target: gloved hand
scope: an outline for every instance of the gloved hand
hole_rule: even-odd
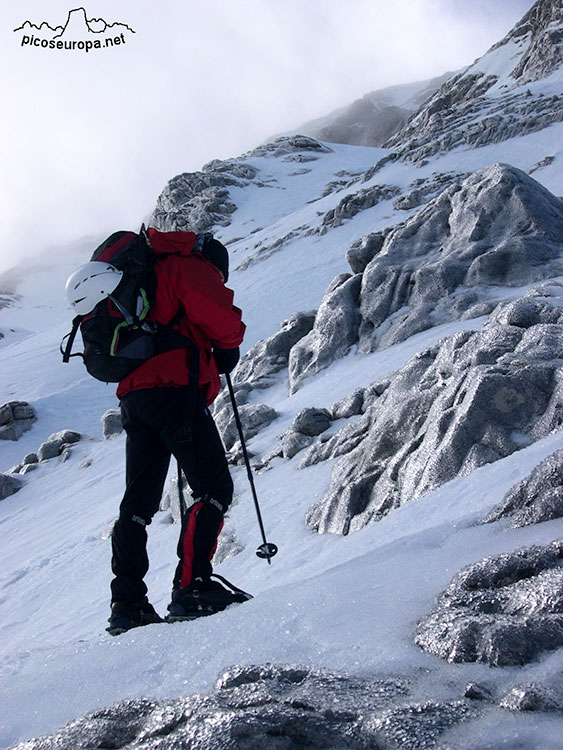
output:
[[[235,367],[239,360],[240,356],[240,351],[239,347],[228,349],[223,349],[215,347],[213,350],[213,354],[219,373],[224,374],[230,373]]]

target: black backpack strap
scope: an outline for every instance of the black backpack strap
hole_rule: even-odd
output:
[[[83,316],[76,316],[72,322],[72,330],[61,340],[60,349],[63,359],[63,363],[68,363],[70,357],[81,356],[83,359],[83,354],[79,353],[71,354],[72,347],[78,331],[81,321],[82,323]],[[63,345],[66,339],[68,340],[63,350]]]

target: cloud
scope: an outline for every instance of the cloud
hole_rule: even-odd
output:
[[[166,181],[179,172],[198,169],[209,159],[235,156],[257,145],[273,133],[289,130],[379,87],[422,79],[467,65],[499,39],[533,3],[525,0],[478,0],[470,5],[460,0],[283,0],[163,0],[157,4],[135,0],[99,0],[85,5],[88,16],[129,24],[136,32],[117,48],[87,53],[44,50],[18,46],[18,36],[11,31],[25,20],[62,24],[72,6],[62,1],[25,0],[2,8],[3,45],[4,95],[9,103],[0,126],[3,171],[0,183],[0,200],[6,211],[1,268],[52,243],[65,243],[75,237],[137,226],[151,210]]]

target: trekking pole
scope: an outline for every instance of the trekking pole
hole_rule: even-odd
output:
[[[277,553],[278,549],[275,544],[267,542],[252,473],[248,454],[243,434],[243,430],[232,384],[229,373],[226,373],[225,376],[232,404],[235,420],[239,435],[248,477],[253,497],[256,512],[263,542],[256,551],[256,555],[262,559],[267,559],[269,565],[271,563],[271,558]]]

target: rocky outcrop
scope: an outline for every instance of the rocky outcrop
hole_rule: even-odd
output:
[[[38,457],[39,461],[45,461],[49,459],[54,458],[62,454],[66,447],[78,442],[82,438],[81,434],[71,430],[62,430],[49,436],[46,441],[41,444],[38,451]]]
[[[546,650],[552,650],[563,646],[563,541],[558,541],[544,547],[532,547],[485,559],[466,568],[456,575],[439,599],[435,610],[419,624],[416,637],[417,644],[427,651],[451,662],[484,662],[492,666],[524,665]],[[518,696],[513,694],[509,702],[518,701]]]
[[[281,449],[275,449],[266,458],[266,462],[277,455],[281,455],[285,458],[291,459],[299,452],[313,443],[315,437],[325,432],[330,426],[332,422],[332,418],[331,414],[328,410],[323,408],[308,407],[298,412],[289,429],[281,438]]]
[[[504,39],[464,72],[447,81],[431,99],[384,146],[395,150],[402,159],[419,163],[432,155],[468,145],[472,148],[498,142],[540,130],[563,119],[562,97],[557,94],[549,97],[525,88],[526,84],[547,76],[561,65],[563,42],[563,10],[560,3],[549,0],[538,0],[534,6]],[[507,69],[497,75],[486,74],[483,70],[496,69],[507,44],[512,47],[506,57]]]
[[[327,290],[315,318],[313,329],[293,346],[289,355],[289,368],[290,392],[294,394],[304,379],[329,366],[333,361],[346,355],[353,344],[357,342],[360,319],[359,307],[361,278],[359,275],[341,274],[332,281]]]
[[[101,422],[103,438],[106,439],[119,435],[123,432],[123,428],[120,409],[109,409],[101,416]]]
[[[21,489],[23,485],[22,481],[6,474],[0,474],[0,501],[14,494]]]
[[[518,685],[513,688],[504,696],[500,702],[500,707],[511,711],[540,712],[555,712],[559,714],[563,714],[563,681],[560,677],[559,680],[554,680],[555,685],[551,686],[536,682]]]
[[[274,139],[254,149],[244,156],[250,156],[282,158],[286,161],[290,161],[305,162],[316,158],[316,154],[328,153],[332,152],[332,149],[314,138],[304,135],[297,134],[290,136],[282,136]]]
[[[563,202],[522,171],[507,165],[497,164],[475,173],[459,185],[455,182],[413,216],[391,230],[371,234],[353,243],[347,256],[355,277],[339,276],[327,289],[310,334],[298,343],[290,355],[290,381],[293,393],[307,377],[348,353],[352,344],[357,343],[359,352],[364,353],[387,347],[440,323],[452,320],[473,318],[490,313],[504,293],[494,287],[517,287],[563,273]]]
[[[166,700],[136,699],[126,700],[109,708],[98,710],[69,724],[53,736],[27,742],[17,746],[15,750],[78,750],[97,747],[130,747],[136,750],[189,748],[194,750],[256,750],[266,748],[291,748],[306,747],[312,750],[364,750],[368,748],[402,748],[406,750],[421,750],[435,746],[445,731],[477,714],[471,700],[416,700],[408,682],[395,676],[369,680],[329,671],[300,666],[266,664],[231,668],[220,677],[213,694]]]
[[[277,374],[287,368],[291,349],[312,330],[315,318],[315,311],[295,313],[283,321],[274,335],[255,344],[241,359],[232,375],[232,380],[235,390],[241,388],[253,388],[262,389],[267,388],[274,384]],[[229,399],[225,393],[219,402],[220,406]]]
[[[496,286],[519,286],[560,274],[563,270],[563,202],[521,171],[507,165],[497,164],[475,173],[460,185],[454,184],[414,216],[388,234],[380,251],[363,272],[360,305],[359,350],[367,352],[398,342],[441,321],[474,317],[487,311],[480,298],[495,298],[490,294],[476,294]]]
[[[484,520],[486,524],[509,517],[511,527],[515,528],[563,517],[563,450],[559,450],[540,463],[528,477],[514,487],[506,494],[501,503],[490,512]]]
[[[327,495],[307,513],[307,522],[320,532],[347,533],[379,519],[391,510],[483,465],[506,456],[563,425],[563,310],[546,299],[530,297],[500,306],[488,324],[480,331],[459,333],[416,355],[386,383],[376,383],[363,393],[362,414],[324,442],[317,442],[308,450],[301,462],[302,467],[341,456],[334,467]]]
[[[30,430],[37,418],[35,409],[25,401],[11,401],[0,406],[0,440],[8,440],[15,441],[19,439],[26,431]]]
[[[367,188],[363,188],[356,192],[347,194],[334,208],[329,210],[323,217],[318,233],[324,234],[330,229],[340,226],[344,221],[352,218],[362,211],[371,208],[381,202],[392,198],[398,195],[400,190],[397,186],[391,185],[376,185]]]
[[[236,205],[229,198],[229,187],[248,185],[257,176],[257,169],[241,159],[223,161],[215,160],[204,166],[201,172],[179,174],[170,180],[159,197],[150,221],[151,225],[162,231],[172,231],[181,230],[199,232],[209,231],[217,226],[229,226],[232,214],[236,209]]]
[[[243,404],[238,406],[238,410],[245,440],[246,441],[257,435],[260,430],[267,426],[278,417],[277,411],[265,404]],[[239,442],[239,433],[234,419],[231,414],[225,415],[225,408],[217,416],[216,421],[221,433],[225,447],[228,451],[234,448],[236,443]]]
[[[559,67],[563,58],[563,7],[560,2],[553,2],[553,0],[539,0],[532,7],[501,42],[493,47],[493,51],[511,41],[516,41],[528,37],[529,41],[527,48],[511,74],[512,78],[519,84],[526,84],[548,76]]]
[[[468,173],[434,173],[431,178],[417,178],[409,185],[410,191],[395,200],[392,206],[396,209],[403,210],[411,210],[419,207],[437,197],[446,188],[453,184],[458,184],[471,175]]]

